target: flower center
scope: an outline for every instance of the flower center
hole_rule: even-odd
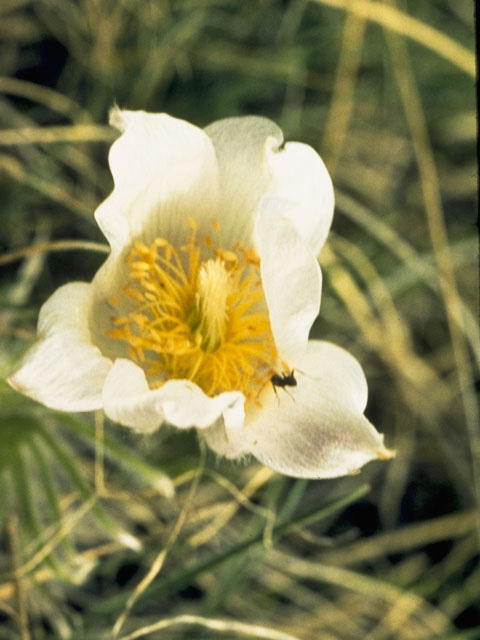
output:
[[[274,372],[277,356],[261,282],[258,257],[253,249],[246,250],[239,244],[229,251],[215,246],[210,236],[205,236],[200,243],[195,222],[189,218],[192,233],[187,245],[177,248],[161,237],[155,239],[151,247],[137,241],[127,258],[129,281],[122,287],[122,297],[108,300],[110,304],[126,313],[112,317],[113,328],[106,330],[107,336],[124,342],[129,356],[144,369],[150,387],[155,388],[172,378],[193,380],[209,397],[225,391],[237,390],[243,392],[248,401],[254,400]]]
[[[195,341],[205,352],[214,352],[225,340],[228,319],[227,308],[229,297],[232,293],[232,287],[233,283],[224,261],[220,258],[206,260],[201,266],[198,274],[195,298],[195,306],[188,321],[189,326],[194,330]]]

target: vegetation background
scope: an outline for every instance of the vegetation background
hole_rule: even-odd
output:
[[[337,203],[332,235],[320,258],[324,273],[322,311],[312,333],[352,351],[365,368],[371,391],[367,414],[397,453],[395,461],[371,463],[360,475],[337,480],[309,482],[282,477],[257,464],[235,464],[217,459],[198,442],[195,434],[165,429],[144,439],[95,415],[68,415],[48,410],[0,384],[0,637],[10,640],[145,638],[270,638],[274,640],[410,640],[480,638],[480,566],[479,555],[480,441],[477,397],[480,344],[478,325],[478,244],[474,215],[476,190],[473,4],[466,0],[81,0],[2,0],[0,4],[0,300],[0,374],[4,380],[33,340],[39,307],[58,285],[74,280],[90,280],[105,257],[105,241],[93,220],[93,210],[112,188],[106,153],[116,134],[106,124],[110,105],[170,113],[202,126],[224,116],[255,113],[273,118],[289,139],[306,141],[320,151],[333,177]]]

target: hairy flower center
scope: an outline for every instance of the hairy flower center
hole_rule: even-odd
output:
[[[214,352],[225,340],[228,319],[227,310],[228,297],[232,294],[232,287],[233,283],[224,261],[220,258],[206,260],[201,266],[197,278],[197,288],[195,296],[195,307],[188,323],[193,330],[195,326],[195,340],[205,352]]]
[[[231,251],[216,247],[208,235],[199,243],[195,221],[189,220],[193,232],[187,245],[177,248],[163,238],[158,237],[150,247],[138,241],[127,258],[129,281],[122,289],[123,297],[109,300],[111,306],[128,310],[125,314],[112,317],[113,328],[106,330],[107,336],[125,342],[129,356],[144,369],[151,387],[157,387],[170,378],[191,379],[208,395],[212,396],[225,391],[237,390],[243,392],[248,400],[254,400],[274,372],[277,356],[260,278],[258,257],[252,249],[246,250],[238,245]]]

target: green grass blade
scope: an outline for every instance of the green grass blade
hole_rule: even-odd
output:
[[[196,577],[223,564],[227,561],[263,544],[263,531],[252,538],[248,538],[232,548],[188,564],[181,570],[161,578],[140,596],[139,601],[149,600],[175,593],[189,585]],[[360,499],[368,493],[370,489],[369,485],[364,484],[345,495],[340,497],[293,520],[275,527],[273,531],[273,538],[277,540],[293,531],[314,523],[326,518]],[[130,594],[121,594],[108,599],[92,608],[92,613],[103,615],[117,611],[124,605]]]

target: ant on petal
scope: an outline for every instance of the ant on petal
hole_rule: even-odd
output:
[[[289,393],[286,387],[293,387],[297,386],[297,381],[294,375],[294,368],[289,372],[287,371],[280,374],[273,374],[270,379],[276,396],[279,403],[278,394],[276,388],[279,387],[284,389],[288,394],[294,400],[293,396]]]

